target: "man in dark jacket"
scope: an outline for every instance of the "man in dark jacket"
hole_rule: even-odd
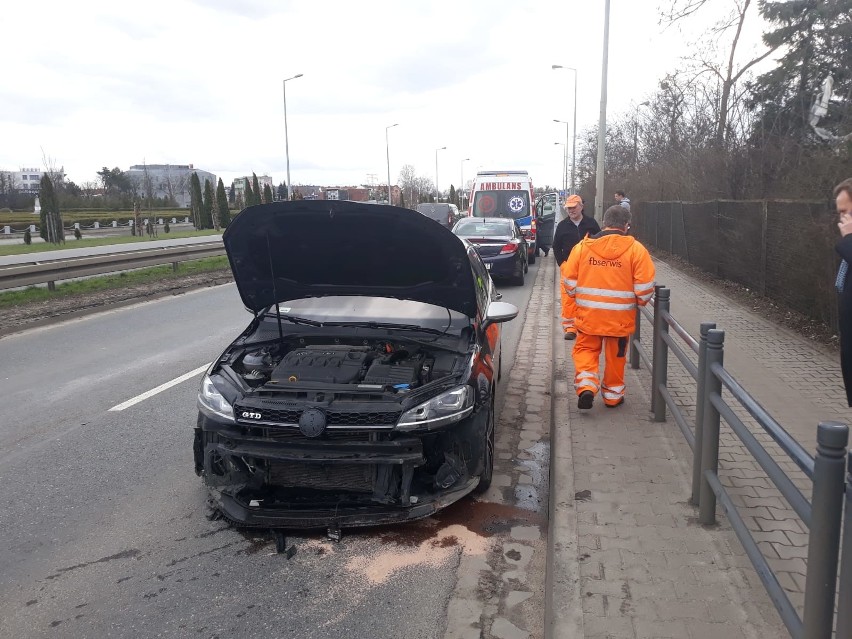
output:
[[[834,195],[836,199],[836,208],[839,218],[838,227],[842,237],[836,244],[836,249],[842,258],[835,285],[840,296],[839,303],[839,314],[841,366],[847,397],[848,406],[852,407],[852,281],[849,277],[849,266],[852,262],[852,177],[837,185],[834,190]]]
[[[568,215],[556,226],[553,242],[553,250],[558,266],[567,260],[572,248],[588,235],[593,235],[600,232],[599,224],[591,217],[584,215],[582,198],[578,195],[570,195],[564,205]],[[576,330],[574,326],[575,306],[573,298],[567,294],[564,282],[561,287],[562,323],[565,340],[572,340],[576,338]]]

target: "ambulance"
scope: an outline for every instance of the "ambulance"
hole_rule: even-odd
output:
[[[478,171],[472,187],[468,216],[477,217],[499,217],[515,219],[527,241],[529,249],[528,264],[535,264],[537,248],[536,241],[536,226],[533,185],[526,170],[504,170],[500,171]]]

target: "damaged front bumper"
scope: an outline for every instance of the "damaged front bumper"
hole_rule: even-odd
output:
[[[233,523],[242,526],[281,528],[355,527],[408,521],[429,516],[472,492],[479,483],[486,417],[481,411],[443,431],[423,435],[368,431],[337,433],[326,439],[308,439],[292,429],[270,428],[248,428],[238,424],[220,424],[201,414],[195,434],[196,469],[208,486],[210,506]]]
[[[290,509],[282,507],[252,506],[229,493],[212,489],[210,496],[212,504],[227,520],[239,526],[273,528],[305,529],[320,528],[349,528],[406,522],[428,517],[464,497],[473,491],[479,482],[479,478],[470,478],[461,486],[407,507],[383,506],[379,504],[364,505],[350,504],[342,505],[332,510],[326,509]]]

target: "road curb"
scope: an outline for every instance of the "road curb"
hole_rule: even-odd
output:
[[[562,333],[560,315],[561,311],[558,269],[554,264],[553,293],[555,302],[551,325],[552,347],[551,431],[550,490],[547,543],[547,571],[545,587],[545,638],[550,639],[578,638],[584,636],[582,599],[580,592],[580,573],[578,555],[578,531],[575,501],[573,455],[568,402],[573,399],[568,378],[567,356]]]

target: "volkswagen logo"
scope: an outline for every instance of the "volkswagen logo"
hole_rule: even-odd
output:
[[[309,438],[315,438],[320,436],[326,429],[327,423],[325,414],[319,409],[312,408],[304,411],[299,418],[299,429],[302,434]]]

